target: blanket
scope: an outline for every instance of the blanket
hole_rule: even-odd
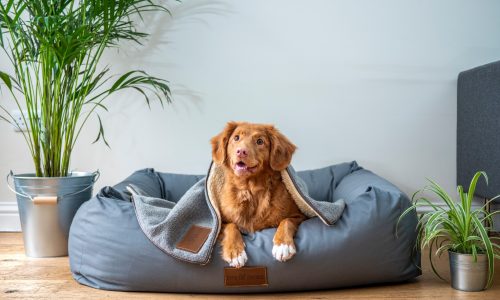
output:
[[[164,199],[151,197],[133,185],[127,187],[131,193],[137,219],[142,231],[150,241],[167,254],[186,262],[204,265],[209,264],[221,227],[221,216],[219,206],[219,198],[224,182],[224,168],[213,161],[205,177],[190,188],[177,203]],[[318,217],[327,226],[333,225],[341,217],[346,203],[341,199],[334,202],[317,201],[309,196],[307,185],[297,175],[293,167],[289,166],[281,172],[282,180],[290,194],[301,211],[309,218]],[[182,245],[193,242],[200,244],[194,250]]]

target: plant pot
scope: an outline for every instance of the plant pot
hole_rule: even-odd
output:
[[[451,280],[451,284],[454,289],[465,291],[481,291],[486,288],[488,277],[488,260],[486,254],[478,254],[475,262],[472,254],[465,254],[449,251],[449,257]]]
[[[15,190],[18,205],[26,256],[34,257],[52,257],[68,255],[68,236],[71,223],[76,212],[83,203],[91,198],[93,186],[98,177],[99,173],[72,172],[68,177],[37,177],[33,174],[21,174],[15,175],[11,172],[8,177],[12,176],[14,180]]]

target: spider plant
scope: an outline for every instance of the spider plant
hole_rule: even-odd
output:
[[[429,258],[433,272],[443,280],[434,265],[432,258],[432,253],[439,257],[446,251],[450,251],[465,254],[471,254],[476,262],[478,254],[486,254],[488,262],[488,278],[487,287],[491,287],[494,273],[494,260],[500,258],[500,246],[493,241],[500,239],[495,237],[489,237],[488,232],[489,228],[484,223],[492,224],[492,216],[500,211],[490,213],[486,210],[487,204],[498,197],[491,199],[483,206],[472,210],[472,205],[475,189],[478,181],[482,175],[488,185],[487,173],[480,171],[473,176],[467,193],[460,184],[457,188],[458,201],[454,201],[452,197],[437,183],[429,179],[429,185],[418,191],[412,197],[413,205],[404,211],[400,217],[398,222],[412,211],[422,206],[429,206],[432,211],[421,214],[418,224],[417,246],[422,248],[429,247]],[[444,202],[444,206],[438,205],[430,200],[424,195],[427,191],[434,195]]]
[[[111,76],[109,67],[99,65],[105,49],[118,47],[120,41],[131,41],[139,44],[149,34],[136,30],[136,20],[141,20],[144,13],[157,11],[169,13],[167,8],[150,0],[0,0],[0,44],[14,71],[0,71],[0,80],[10,93],[30,130],[21,132],[27,144],[34,163],[37,176],[52,177],[67,176],[72,152],[83,128],[90,119],[100,123],[96,141],[101,140],[108,146],[99,112],[108,111],[104,101],[113,94],[126,89],[133,89],[150,104],[151,97],[157,98],[161,104],[171,102],[169,85],[166,80],[152,76],[141,70],[131,70],[120,75]],[[0,103],[0,118],[19,128],[19,126],[5,105]]]

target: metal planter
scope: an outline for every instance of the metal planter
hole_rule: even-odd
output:
[[[76,212],[83,203],[91,198],[94,183],[98,178],[99,173],[73,172],[66,177],[37,177],[33,174],[21,174],[15,175],[11,172],[7,179],[9,185],[9,177],[13,177],[15,189],[10,189],[17,194],[17,199],[26,255],[32,257],[52,257],[68,255],[68,236],[71,223]]]
[[[451,278],[451,284],[454,289],[471,292],[476,291],[481,291],[486,288],[488,277],[488,260],[486,254],[477,254],[477,261],[474,261],[473,255],[469,254],[465,254],[449,251],[449,258]]]

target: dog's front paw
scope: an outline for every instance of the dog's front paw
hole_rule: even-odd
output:
[[[223,258],[231,267],[240,268],[244,266],[248,259],[248,258],[246,253],[244,249],[243,251],[239,253],[235,253],[228,255],[223,255]]]
[[[296,251],[295,245],[293,243],[291,244],[281,243],[283,244],[274,244],[272,251],[272,253],[275,259],[281,262],[284,262],[290,259],[295,255]]]
[[[222,257],[224,261],[225,261],[232,267],[239,268],[243,267],[246,263],[248,259],[247,255],[244,249],[239,251],[235,249],[223,249]]]

